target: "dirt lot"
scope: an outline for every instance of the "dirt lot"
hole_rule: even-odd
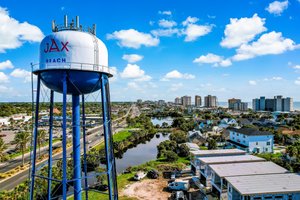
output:
[[[166,186],[167,185],[167,181],[162,178],[158,178],[160,179],[146,179],[142,181],[137,182],[127,186],[122,192],[121,190],[121,196],[135,197],[136,198],[143,200],[167,200],[170,195],[170,193],[163,190]]]

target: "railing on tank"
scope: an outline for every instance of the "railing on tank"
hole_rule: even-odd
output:
[[[52,31],[57,32],[67,30],[71,30],[85,32],[90,33],[94,35],[95,35],[94,28],[92,27],[93,28],[88,27],[84,27],[81,25],[78,27],[76,27],[76,25],[71,23],[71,24],[66,27],[65,25],[61,24],[56,24],[54,30]]]
[[[102,72],[112,75],[114,74],[114,70],[106,66],[94,64],[84,63],[70,62],[66,62],[64,63],[48,63],[42,64],[42,66],[41,67],[39,63],[33,64],[32,65],[32,72],[35,72],[40,70],[57,69],[64,69],[88,71]]]

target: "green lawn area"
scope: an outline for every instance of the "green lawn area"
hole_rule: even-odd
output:
[[[129,174],[124,174],[120,175],[117,177],[118,181],[118,185],[119,191],[132,181],[129,180],[133,177],[134,173],[127,173]],[[93,191],[89,191],[88,196],[89,194],[89,199],[94,200],[108,200],[109,198],[107,194],[103,194]],[[119,197],[120,200],[136,200],[136,198],[126,197]],[[85,194],[83,191],[82,195],[82,199],[85,199]],[[68,200],[72,200],[74,199],[73,197],[69,197]]]
[[[185,166],[185,165],[189,163],[189,159],[187,158],[180,157],[177,161],[172,163],[164,161],[164,157],[156,160],[150,161],[140,165],[132,167],[132,172],[127,174],[122,174],[117,177],[119,192],[127,185],[134,182],[136,182],[131,180],[131,179],[137,171],[142,170],[148,171],[148,170],[152,169],[156,169],[160,171],[162,170],[162,169],[167,171],[167,170],[172,168],[175,167],[181,168]],[[89,191],[89,199],[94,200],[100,199],[103,200],[107,200],[109,199],[107,194],[103,194],[93,191]],[[137,200],[136,198],[120,196],[119,197],[120,200]],[[82,199],[85,199],[85,194],[83,191],[82,195]],[[74,198],[69,196],[68,200],[73,200]]]
[[[122,141],[129,137],[132,133],[129,130],[131,129],[126,129],[121,131],[120,131],[114,134],[113,137],[113,141],[116,142]],[[93,147],[94,149],[99,150],[104,148],[104,143],[103,140],[100,144]]]

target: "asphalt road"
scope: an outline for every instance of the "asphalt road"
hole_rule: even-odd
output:
[[[30,171],[26,170],[0,183],[0,191],[5,190],[10,190],[12,189],[22,182],[24,182],[29,176],[29,172]],[[93,132],[89,135],[88,134],[86,141],[91,141],[87,143],[87,147],[90,146],[94,146],[101,142],[103,140],[103,136],[101,136],[103,132],[102,125],[98,127],[97,127],[92,130],[89,131]],[[1,170],[7,171],[8,168],[12,169],[20,165],[22,161],[22,158],[20,162],[20,160],[17,159],[10,162],[12,163],[3,168],[1,165]],[[140,114],[138,108],[134,105],[132,105],[130,109],[128,111],[125,116],[127,116],[130,112],[131,110],[132,115],[136,116]],[[53,156],[53,160],[57,159],[62,158],[62,154],[60,152],[60,154]],[[43,162],[36,165],[37,170],[41,165],[47,164],[47,160]],[[69,156],[72,151],[72,146],[67,149],[67,156]],[[82,153],[83,143],[83,139],[81,139],[81,151]],[[43,153],[48,153],[48,148],[45,148],[45,152],[44,150]],[[114,133],[114,129],[116,128],[115,124],[113,124],[112,128]],[[30,160],[30,156],[26,158],[28,163]],[[59,144],[56,144],[61,146],[60,142]]]

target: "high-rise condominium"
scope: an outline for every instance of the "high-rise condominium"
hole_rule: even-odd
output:
[[[230,110],[237,111],[247,111],[248,109],[248,103],[242,102],[241,99],[239,99],[231,98],[233,99],[229,99],[228,102],[228,107]]]
[[[176,97],[175,100],[175,104],[177,105],[181,105],[182,103],[181,98],[180,97]]]
[[[191,96],[184,96],[182,97],[181,98],[183,107],[184,106],[191,106]]]
[[[293,111],[293,98],[287,97],[288,98],[283,98],[283,97],[279,95],[280,96],[276,96],[272,99],[267,99],[264,97],[253,99],[253,106],[252,106],[254,111],[272,111],[270,112],[279,111],[288,112]]]
[[[205,107],[210,108],[217,107],[217,97],[215,96],[209,95],[204,98],[204,103]]]
[[[195,105],[196,107],[200,107],[202,103],[201,98],[201,96],[197,95],[195,97]]]

